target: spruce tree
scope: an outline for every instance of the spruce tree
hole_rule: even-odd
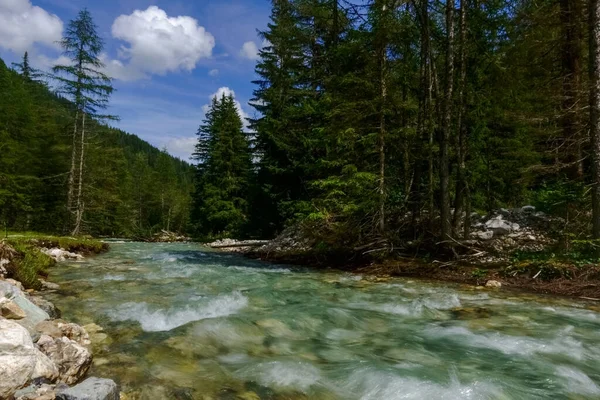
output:
[[[233,97],[224,95],[219,99],[213,99],[204,123],[198,130],[198,141],[194,158],[198,162],[196,184],[196,203],[195,220],[200,234],[208,236],[243,235],[247,224],[249,211],[248,200],[252,169],[251,154],[248,140],[243,130],[243,124],[237,110]]]

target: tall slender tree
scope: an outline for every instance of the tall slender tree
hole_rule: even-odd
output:
[[[61,85],[60,92],[71,100],[74,106],[73,141],[71,153],[71,164],[68,181],[67,210],[74,215],[71,231],[73,235],[80,234],[85,206],[83,198],[86,145],[86,118],[115,118],[98,112],[107,108],[110,95],[113,91],[111,78],[103,73],[104,65],[100,58],[104,45],[102,38],[98,35],[96,26],[88,9],[82,9],[76,19],[70,21],[64,37],[60,43],[63,49],[63,54],[70,59],[71,64],[65,65],[57,65],[53,67],[55,78]]]
[[[590,93],[590,132],[592,163],[592,207],[593,239],[600,239],[600,0],[589,0],[588,8],[589,16],[589,60],[590,64],[589,69]]]

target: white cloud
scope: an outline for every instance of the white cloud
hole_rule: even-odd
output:
[[[214,93],[209,97],[211,101],[214,97],[215,98],[219,99],[224,96],[232,96],[235,98],[235,92],[228,87],[221,87]],[[250,116],[243,109],[240,102],[236,100],[234,100],[235,106],[245,128],[247,130],[249,124],[247,120]],[[201,108],[205,114],[210,110],[210,104],[206,104]]]
[[[147,79],[148,75],[139,69],[130,67],[119,60],[111,59],[104,53],[100,55],[100,59],[105,65],[103,72],[111,78],[120,80],[125,81],[132,81],[140,79]]]
[[[189,161],[193,152],[195,151],[195,146],[197,142],[197,137],[176,137],[168,140],[164,145],[167,150],[170,154],[180,158],[184,160]]]
[[[63,22],[58,16],[49,13],[37,6],[33,6],[29,0],[0,0],[0,46],[16,52],[22,52],[30,49],[34,43],[41,43],[50,46],[58,47],[57,42],[62,38]]]
[[[214,77],[218,76],[219,74],[219,70],[217,69],[212,69],[212,70],[208,72],[209,76]]]
[[[211,57],[215,42],[214,37],[201,26],[199,26],[197,20],[188,16],[169,17],[163,10],[155,6],[151,6],[144,10],[135,10],[131,15],[122,15],[116,18],[112,26],[112,36],[127,42],[129,46],[122,46],[119,53],[121,58],[129,60],[127,68],[133,68],[142,72],[161,74],[182,70],[192,71],[200,59]]]
[[[249,41],[244,43],[241,50],[240,51],[240,55],[245,58],[252,60],[257,60],[259,57],[259,51],[258,47],[254,41]]]

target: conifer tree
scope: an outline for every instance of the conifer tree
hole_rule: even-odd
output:
[[[198,141],[194,158],[198,162],[196,182],[196,202],[195,221],[198,226],[199,233],[209,236],[230,235],[242,236],[248,220],[248,199],[252,168],[249,142],[243,130],[243,124],[237,110],[233,96],[223,95],[220,99],[214,98],[203,125],[198,129]]]
[[[88,9],[82,9],[76,19],[70,21],[67,27],[66,34],[60,43],[63,49],[63,54],[70,59],[71,65],[57,65],[53,67],[55,78],[61,85],[60,93],[66,96],[73,102],[74,110],[73,144],[71,154],[71,167],[69,172],[67,204],[68,211],[74,215],[71,234],[76,235],[81,231],[85,206],[83,198],[86,141],[86,121],[87,117],[98,118],[115,118],[99,114],[100,110],[106,109],[110,96],[113,91],[111,79],[101,71],[105,66],[99,58],[105,44],[97,32],[97,28]]]
[[[21,63],[12,63],[13,66],[21,75],[28,83],[33,81],[38,82],[43,75],[40,71],[34,68],[30,65],[29,58],[27,50],[23,56]]]

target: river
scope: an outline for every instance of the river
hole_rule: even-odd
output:
[[[63,317],[83,325],[94,322],[104,328],[104,332],[92,334],[95,359],[92,374],[117,380],[128,399],[362,399],[366,400],[425,399],[600,399],[600,314],[592,305],[568,300],[403,279],[380,281],[368,277],[338,272],[316,272],[308,269],[267,264],[205,249],[195,244],[112,243],[108,253],[79,262],[61,263],[51,271],[50,280],[61,284],[61,292],[47,295],[63,312]]]

